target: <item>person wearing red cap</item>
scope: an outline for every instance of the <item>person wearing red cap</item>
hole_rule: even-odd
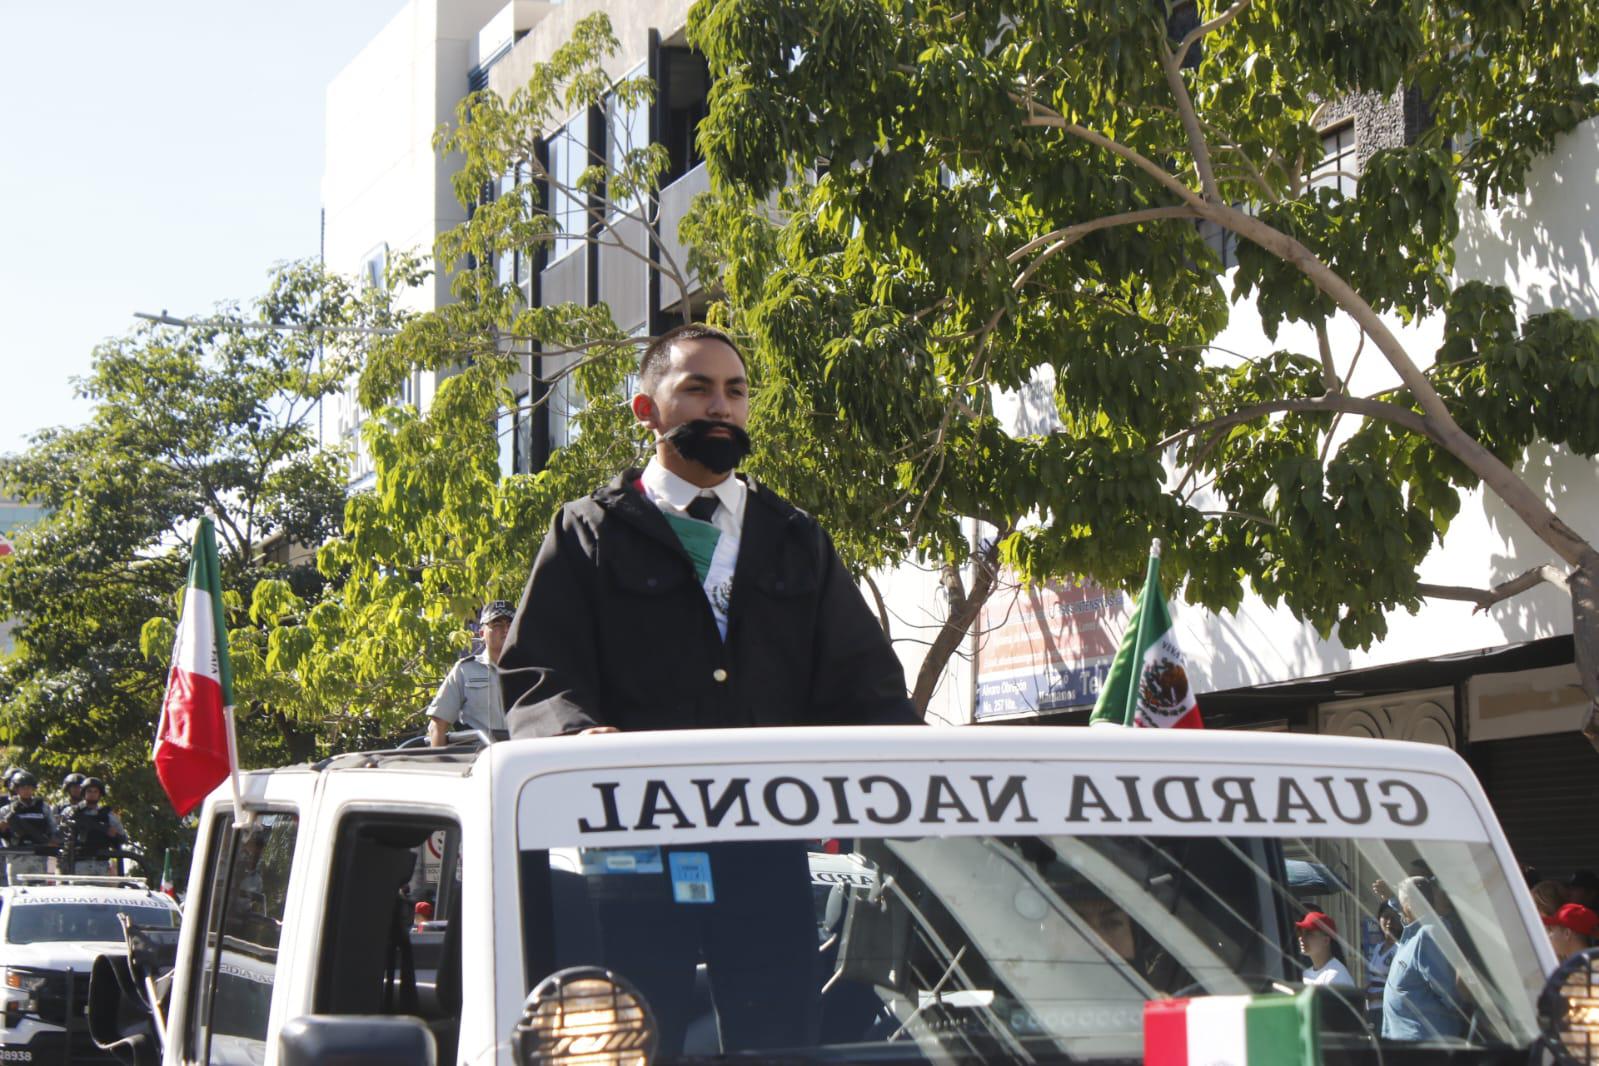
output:
[[[1599,913],[1579,903],[1568,903],[1561,906],[1554,915],[1543,915],[1542,919],[1557,957],[1563,961],[1580,952],[1594,946],[1594,938],[1599,932]]]
[[[1356,987],[1354,979],[1341,959],[1337,957],[1335,939],[1336,925],[1330,916],[1320,911],[1311,911],[1296,924],[1301,952],[1311,960],[1311,965],[1304,970],[1302,979],[1307,984],[1340,986],[1352,989]]]

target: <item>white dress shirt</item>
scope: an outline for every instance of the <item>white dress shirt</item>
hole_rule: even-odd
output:
[[[711,520],[720,535],[703,587],[722,638],[726,640],[728,615],[732,592],[732,580],[738,556],[747,491],[747,486],[731,473],[717,485],[703,489],[672,473],[652,457],[642,473],[641,480],[646,497],[663,512],[690,519],[687,508],[699,495],[714,495],[720,503]]]

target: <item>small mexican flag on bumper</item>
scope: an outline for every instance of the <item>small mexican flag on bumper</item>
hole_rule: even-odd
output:
[[[1144,1010],[1144,1066],[1321,1066],[1321,1056],[1316,989],[1308,986],[1297,994],[1217,996],[1147,1001]]]

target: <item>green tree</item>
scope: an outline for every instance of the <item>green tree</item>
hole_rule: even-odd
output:
[[[979,548],[973,588],[962,588],[915,687],[922,704],[1005,562],[1031,580],[1077,574],[1130,585],[1152,535],[1165,537],[1168,581],[1186,580],[1187,599],[1214,609],[1237,606],[1247,586],[1354,647],[1382,638],[1385,613],[1442,594],[1489,605],[1534,583],[1551,567],[1492,591],[1427,586],[1416,571],[1459,509],[1461,492],[1480,485],[1499,497],[1566,566],[1583,685],[1599,697],[1598,555],[1513,468],[1536,439],[1591,456],[1599,451],[1599,327],[1561,312],[1520,316],[1505,288],[1451,280],[1462,200],[1494,203],[1522,191],[1529,165],[1599,108],[1599,9],[1580,0],[1535,3],[1324,0],[1272,4],[1103,0],[1057,3],[816,0],[704,0],[691,15],[690,38],[709,58],[715,80],[702,140],[717,194],[696,222],[704,253],[723,266],[727,320],[752,337],[764,429],[782,427],[788,449],[765,472],[849,539],[853,559],[877,564],[921,556],[955,573],[972,551],[961,518],[982,519],[1000,534]],[[1406,89],[1425,102],[1432,123],[1416,141],[1373,154],[1350,196],[1312,179],[1327,102]],[[1231,359],[1210,347],[1239,300],[1253,301],[1271,337],[1285,321],[1312,327],[1316,349]],[[1053,426],[1010,434],[995,413],[996,394],[1044,390]],[[1443,315],[1445,342],[1437,352],[1410,352],[1387,321]],[[1354,395],[1349,382],[1362,346],[1385,360],[1391,383],[1376,395]],[[1230,291],[1199,222],[1238,238]],[[1339,351],[1326,326],[1338,314],[1359,326],[1361,345]],[[752,207],[779,195],[783,207],[770,226],[751,225]]]
[[[0,562],[0,616],[16,621],[14,652],[0,662],[0,738],[49,781],[72,769],[109,778],[113,803],[127,811],[131,831],[153,849],[174,842],[178,828],[150,767],[150,751],[188,558],[186,538],[197,515],[215,515],[238,686],[241,756],[246,765],[306,758],[316,751],[326,723],[263,685],[265,632],[251,623],[252,589],[265,578],[310,596],[324,583],[300,546],[318,544],[337,533],[345,501],[346,457],[319,449],[316,438],[318,404],[354,370],[367,329],[388,326],[387,300],[377,291],[361,294],[311,263],[284,267],[250,308],[221,307],[211,325],[192,330],[147,325],[97,348],[89,374],[76,385],[93,412],[83,426],[43,431],[25,452],[0,458],[0,487],[47,510],[44,518],[16,539],[15,552]]]

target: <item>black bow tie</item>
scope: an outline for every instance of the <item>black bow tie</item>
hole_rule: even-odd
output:
[[[714,495],[699,495],[685,507],[688,515],[700,521],[711,523],[719,505],[719,498]]]

